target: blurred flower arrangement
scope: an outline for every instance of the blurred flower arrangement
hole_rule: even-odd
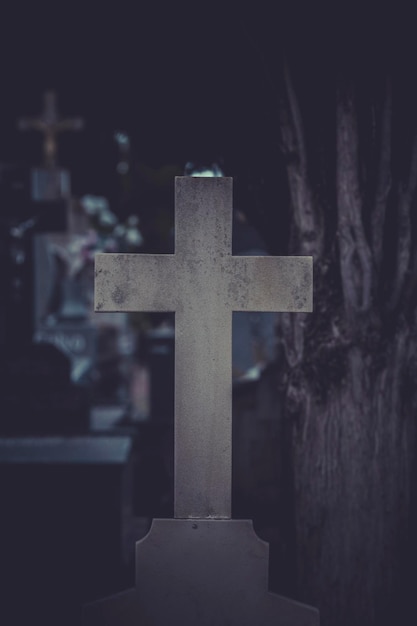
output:
[[[59,319],[85,319],[93,310],[93,299],[94,283],[93,274],[95,253],[100,252],[138,252],[144,242],[139,226],[139,218],[133,215],[127,218],[124,223],[119,222],[116,216],[110,209],[107,199],[99,196],[85,195],[79,200],[75,209],[81,222],[78,232],[62,236],[58,235],[50,240],[50,252],[55,259],[53,283],[50,294],[45,317],[49,323],[55,323]]]
[[[59,245],[54,245],[54,252],[60,260],[64,262],[67,268],[68,278],[74,278],[81,273],[86,266],[92,266],[95,254],[99,252],[137,252],[143,244],[143,237],[139,228],[139,219],[136,215],[129,216],[124,223],[120,223],[115,215],[110,209],[108,201],[105,197],[86,195],[79,200],[80,208],[89,222],[85,233],[71,236],[65,246]]]

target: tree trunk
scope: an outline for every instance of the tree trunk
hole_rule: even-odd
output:
[[[415,445],[415,416],[409,413],[404,377],[411,345],[411,332],[405,328],[399,331],[386,349],[386,362],[382,365],[376,362],[376,356],[354,345],[342,357],[329,354],[328,367],[321,372],[321,384],[326,386],[324,397],[314,384],[303,377],[297,392],[293,391],[290,410],[293,421],[293,456],[295,484],[298,586],[300,598],[320,607],[322,626],[358,626],[398,622],[406,614],[403,595],[411,537],[410,529],[411,481]],[[333,386],[328,373],[333,368],[339,372],[344,369],[342,380]],[[336,358],[343,362],[331,362]]]
[[[411,601],[417,589],[412,588],[410,573],[416,574],[412,518],[415,504],[416,380],[417,376],[416,295],[417,248],[410,214],[417,184],[417,138],[412,147],[409,172],[396,172],[394,192],[391,177],[392,163],[391,136],[392,110],[389,80],[373,134],[376,139],[365,169],[358,127],[357,95],[352,82],[345,80],[337,89],[335,127],[336,182],[333,193],[320,201],[320,184],[313,186],[300,110],[288,68],[284,73],[286,90],[281,113],[283,151],[286,156],[290,199],[293,212],[291,254],[312,254],[314,262],[314,314],[281,314],[280,330],[287,360],[285,414],[292,427],[292,463],[299,599],[319,607],[322,626],[372,626],[396,623],[417,623],[417,613]],[[409,622],[405,621],[411,610],[415,611]]]

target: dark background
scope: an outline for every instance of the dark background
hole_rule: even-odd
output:
[[[40,13],[38,6],[33,5],[3,21],[2,54],[2,109],[0,151],[1,158],[29,159],[36,164],[41,155],[27,135],[16,132],[16,118],[40,113],[42,92],[53,87],[58,93],[60,111],[63,116],[83,115],[86,129],[82,134],[63,134],[60,141],[60,163],[72,169],[74,193],[106,192],[108,183],[103,175],[111,154],[113,130],[125,129],[132,138],[134,154],[154,167],[171,162],[184,161],[198,153],[215,153],[224,155],[233,171],[240,162],[257,161],[264,152],[276,150],[277,142],[270,131],[276,118],[270,100],[270,88],[243,28],[241,16],[200,7],[180,14],[173,8],[166,8],[155,3],[152,8],[137,6],[128,12],[114,6],[96,11],[71,7],[70,11],[59,4],[50,12]]]
[[[41,164],[41,138],[38,133],[20,133],[16,127],[18,118],[41,113],[43,91],[54,88],[58,96],[58,110],[63,117],[81,115],[86,123],[82,133],[63,133],[59,138],[59,163],[71,170],[73,195],[88,193],[107,195],[113,201],[116,195],[116,149],[113,139],[114,130],[125,130],[131,138],[133,158],[155,168],[174,162],[182,167],[187,160],[223,156],[226,174],[234,176],[238,203],[264,232],[272,252],[280,252],[279,233],[287,207],[286,182],[280,150],[279,102],[282,90],[282,58],[290,58],[307,115],[333,115],[332,86],[338,72],[358,72],[366,84],[388,60],[397,66],[397,75],[404,84],[404,98],[415,104],[409,80],[414,71],[415,46],[411,15],[367,3],[356,9],[348,4],[329,7],[319,3],[286,2],[264,7],[230,9],[213,5],[192,4],[180,10],[174,3],[134,3],[127,9],[113,2],[93,9],[90,5],[56,3],[50,6],[34,3],[3,7],[0,31],[0,162],[19,161],[32,166]]]

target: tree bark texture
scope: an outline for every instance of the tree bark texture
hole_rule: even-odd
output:
[[[406,584],[409,567],[410,544],[413,538],[410,526],[411,484],[414,458],[415,424],[404,396],[407,361],[415,347],[408,329],[402,329],[386,348],[386,364],[375,372],[372,354],[356,345],[348,349],[338,364],[339,355],[328,352],[328,368],[344,368],[334,386],[328,379],[321,382],[327,386],[325,400],[320,400],[310,381],[300,378],[296,406],[293,393],[290,410],[293,421],[293,458],[295,486],[298,584],[303,599],[319,606],[323,625],[380,624],[398,617],[403,602],[407,602]]]
[[[312,182],[299,105],[288,67],[284,73],[285,95],[281,108],[282,143],[287,162],[290,201],[293,212],[291,254],[313,254],[314,264],[314,311],[312,315],[280,314],[280,331],[287,359],[285,413],[292,426],[292,470],[294,479],[298,585],[298,598],[319,607],[322,626],[370,626],[403,621],[412,608],[412,589],[410,575],[417,571],[412,560],[415,529],[411,528],[415,499],[417,337],[415,309],[417,256],[412,224],[412,211],[417,181],[417,140],[410,148],[409,170],[395,180],[391,172],[392,100],[391,80],[386,81],[383,100],[376,117],[372,164],[367,168],[368,176],[361,174],[361,138],[358,128],[357,96],[353,82],[345,80],[337,88],[334,135],[336,166],[333,218],[323,210],[324,203]],[[390,209],[392,218],[388,225],[387,214]]]

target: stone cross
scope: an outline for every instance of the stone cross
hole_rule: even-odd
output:
[[[83,127],[83,120],[79,118],[60,120],[57,114],[56,107],[56,95],[54,91],[47,91],[44,95],[44,108],[41,117],[37,118],[26,118],[19,120],[18,126],[19,130],[40,130],[44,135],[44,165],[48,168],[53,168],[56,164],[57,149],[56,140],[56,135],[60,132],[67,130],[81,130]]]
[[[175,519],[155,519],[147,536],[136,544],[136,587],[84,607],[84,623],[93,626],[132,626],[137,624],[198,626],[271,626],[278,623],[287,626],[319,626],[318,610],[268,592],[268,546],[256,536],[251,520],[231,520],[231,340],[233,311],[312,311],[312,257],[232,257],[232,178],[176,178],[175,255],[106,254],[96,255],[96,311],[175,311]]]
[[[176,518],[230,519],[231,515],[231,436],[232,366],[231,359],[232,311],[312,311],[312,257],[256,257],[232,256],[232,178],[176,177],[175,254],[148,255],[144,254],[96,254],[95,311],[175,311],[175,472],[174,509]]]

